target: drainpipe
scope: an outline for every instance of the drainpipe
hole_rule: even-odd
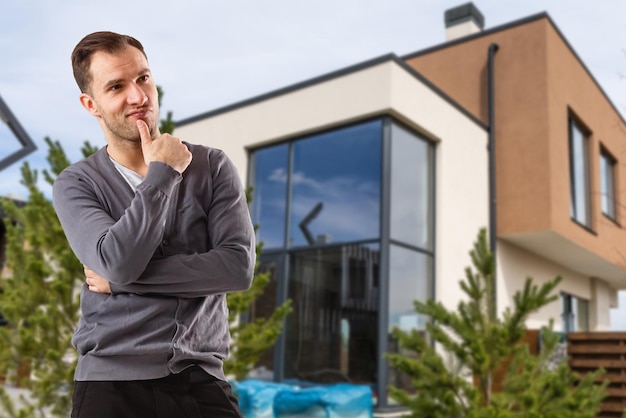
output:
[[[496,169],[495,136],[495,112],[494,89],[494,64],[495,54],[499,47],[497,44],[493,43],[489,46],[488,55],[488,110],[489,136],[488,141],[489,163],[489,197],[490,201],[489,220],[489,240],[490,250],[494,258],[494,264],[496,259],[496,245],[497,235],[496,231],[497,219],[497,212],[496,183],[495,179]],[[494,269],[493,275],[494,279],[493,286],[493,298],[494,318],[497,313],[496,270]]]

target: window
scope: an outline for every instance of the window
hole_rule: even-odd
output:
[[[616,204],[615,181],[615,173],[616,161],[603,147],[600,154],[600,166],[601,188],[601,205],[603,214],[616,221]]]
[[[392,244],[390,254],[390,275],[389,332],[396,327],[408,332],[414,329],[424,330],[427,319],[424,315],[418,314],[415,310],[414,303],[415,299],[423,302],[432,297],[431,281],[433,266],[431,257],[427,255],[398,246]]]
[[[290,213],[289,246],[305,246],[379,238],[381,157],[381,124],[380,120],[328,132],[294,141],[293,146],[293,166],[291,180],[292,203]]]
[[[391,239],[409,245],[422,249],[432,250],[434,244],[432,215],[433,209],[433,200],[431,196],[433,192],[433,181],[434,149],[428,142],[398,125],[394,124],[390,127],[392,132],[391,159],[391,182],[390,203],[391,215],[390,219]]]
[[[434,145],[389,117],[383,117],[289,140],[280,144],[251,150],[249,184],[254,187],[251,211],[253,222],[258,225],[257,240],[265,243],[259,259],[263,269],[272,273],[271,286],[255,303],[247,319],[251,320],[268,315],[272,307],[280,304],[287,298],[292,299],[292,312],[286,319],[281,338],[273,351],[262,359],[257,374],[270,373],[278,380],[307,384],[346,382],[369,384],[377,395],[378,406],[388,406],[386,387],[391,384],[408,389],[409,383],[388,367],[382,352],[398,352],[397,341],[389,335],[392,328],[424,330],[426,318],[414,312],[413,300],[423,301],[432,296],[434,273]]]
[[[263,242],[264,248],[270,248],[283,247],[285,235],[285,222],[287,199],[288,144],[282,144],[257,151],[251,156],[251,172],[253,176],[250,183],[253,188],[252,197],[252,207],[251,214],[254,221],[259,227],[257,231],[257,242]]]
[[[589,331],[589,320],[588,318],[589,314],[588,301],[566,293],[562,293],[561,296],[562,314],[563,324],[563,330],[565,333],[581,331]]]
[[[291,258],[292,271],[289,282],[289,296],[294,302],[293,312],[287,317],[285,332],[286,349],[285,356],[285,378],[290,380],[323,383],[340,382],[367,383],[376,382],[377,352],[378,293],[379,251],[376,245],[366,246],[354,244],[321,249],[297,251]]]
[[[571,186],[571,215],[574,220],[587,227],[591,227],[591,205],[589,181],[589,140],[579,124],[572,118],[570,118],[570,164]]]
[[[277,287],[278,281],[279,271],[282,265],[280,256],[267,256],[267,254],[257,267],[255,273],[257,278],[261,275],[266,275],[269,280],[263,291],[263,296],[256,299],[251,305],[247,315],[242,315],[241,320],[244,322],[264,321],[271,317],[279,303],[277,299],[278,291]],[[275,359],[275,347],[271,347],[265,352],[259,358],[249,376],[250,377],[268,380],[272,379],[274,375],[275,367],[274,363]]]

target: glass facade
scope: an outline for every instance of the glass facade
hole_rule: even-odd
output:
[[[428,142],[416,140],[415,135],[399,125],[393,124],[391,128],[392,145],[391,150],[390,224],[392,240],[423,249],[432,250],[434,242],[433,237],[432,206],[433,166],[433,147]]]
[[[294,303],[294,311],[287,319],[285,333],[285,362],[284,379],[312,382],[337,382],[374,383],[376,379],[376,352],[378,312],[379,270],[379,252],[376,245],[368,246],[356,244],[338,246],[322,249],[298,251],[291,256],[291,267],[288,296]]]
[[[287,196],[287,183],[288,147],[286,143],[281,145],[265,148],[256,152],[252,168],[254,178],[259,180],[254,183],[252,196],[253,206],[252,218],[259,224],[264,225],[264,228],[257,231],[257,240],[263,242],[266,248],[279,248],[283,246],[285,235],[285,223]]]
[[[291,188],[289,246],[302,246],[374,239],[379,237],[381,174],[381,121],[375,121],[298,140],[293,142],[293,167],[291,173]]]
[[[259,225],[256,238],[264,244],[260,259],[261,267],[272,273],[272,283],[250,313],[250,320],[269,315],[270,309],[288,298],[292,300],[293,311],[287,318],[283,333],[273,352],[264,357],[260,366],[272,373],[275,380],[309,384],[347,382],[371,385],[377,396],[379,406],[387,406],[386,386],[397,381],[392,371],[388,369],[382,353],[398,351],[390,335],[391,328],[423,329],[426,318],[416,315],[412,301],[431,297],[433,288],[434,208],[434,149],[432,144],[389,118],[384,117],[307,136],[251,151],[249,183],[254,189],[251,211],[255,223]]]

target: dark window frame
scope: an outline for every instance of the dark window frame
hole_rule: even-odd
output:
[[[568,120],[568,133],[569,153],[570,175],[570,214],[573,221],[593,233],[593,223],[590,174],[591,131],[576,117],[570,113]],[[583,177],[582,182],[584,186],[584,190],[577,190],[577,176],[574,151],[575,147],[574,128],[580,133],[582,140],[582,163]],[[580,192],[584,193],[584,214],[578,213],[579,209],[577,203]]]
[[[618,221],[618,198],[616,181],[617,179],[617,169],[618,167],[617,160],[611,152],[605,147],[601,145],[600,148],[600,170],[601,192],[601,209],[604,216],[617,223]],[[607,187],[611,189],[608,195],[605,195],[604,184],[608,177],[611,178]],[[605,209],[605,201],[609,207],[608,212]],[[603,168],[607,168],[609,170],[604,170]],[[606,175],[610,173],[610,176]]]

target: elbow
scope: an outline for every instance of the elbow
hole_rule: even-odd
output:
[[[242,279],[238,282],[237,289],[234,291],[246,291],[250,289],[252,282],[253,279],[253,275],[248,275],[250,276],[242,277]]]
[[[253,259],[252,261],[249,266],[249,267],[246,271],[246,277],[244,282],[245,288],[245,290],[247,290],[251,287],[254,276],[255,268],[255,262]]]
[[[256,254],[254,250],[247,252],[239,264],[240,267],[235,274],[234,287],[236,287],[235,291],[243,291],[248,290],[251,286],[253,280],[255,268],[256,258]]]
[[[143,262],[140,260],[149,259],[150,255],[149,250],[134,251],[121,245],[115,240],[110,241],[105,245],[105,239],[108,234],[103,234],[98,241],[97,250],[93,262],[100,266],[100,274],[111,283],[121,286],[129,285],[137,281],[147,266],[147,262]]]

